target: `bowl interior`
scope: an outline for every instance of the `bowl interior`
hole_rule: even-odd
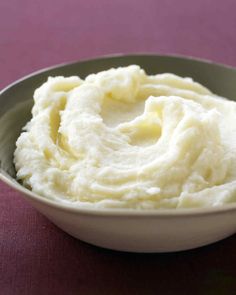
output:
[[[203,61],[187,58],[171,56],[151,55],[129,55],[125,56],[117,56],[100,58],[92,60],[82,61],[58,66],[40,71],[14,83],[2,91],[0,95],[0,171],[9,178],[15,179],[15,170],[13,164],[13,155],[15,147],[15,143],[24,125],[31,118],[31,110],[33,103],[32,97],[35,89],[39,87],[42,83],[46,81],[48,76],[65,76],[78,75],[82,78],[86,77],[89,73],[94,73],[114,67],[124,66],[132,64],[139,64],[149,74],[153,74],[166,72],[170,72],[185,77],[191,77],[196,81],[202,84],[218,95],[226,97],[232,100],[236,100],[236,69],[225,66]]]

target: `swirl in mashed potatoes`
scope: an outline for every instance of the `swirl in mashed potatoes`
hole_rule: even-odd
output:
[[[87,76],[84,80],[77,77],[49,77],[47,82],[35,91],[32,118],[27,124],[17,141],[14,159],[18,179],[35,192],[50,199],[72,202],[76,205],[98,207],[148,209],[164,208],[203,207],[220,205],[236,201],[236,103],[217,96],[201,85],[190,78],[183,78],[169,73],[153,75],[148,75],[136,64],[127,67],[112,69]]]

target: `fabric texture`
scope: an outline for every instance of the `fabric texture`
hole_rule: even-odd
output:
[[[186,55],[209,59],[217,62],[236,66],[236,15],[236,0],[200,0],[196,1],[182,0],[148,0],[144,1],[126,0],[115,1],[107,0],[67,0],[50,1],[11,0],[0,2],[0,40],[1,88],[19,78],[36,70],[59,63],[115,53],[147,52]],[[123,253],[102,249],[77,240],[60,230],[28,204],[18,193],[1,183],[0,188],[0,295],[31,294],[84,294],[181,294],[236,294],[236,235],[215,244],[194,250],[184,252],[167,254],[139,254]]]

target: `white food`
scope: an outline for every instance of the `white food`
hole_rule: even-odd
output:
[[[35,91],[32,118],[18,139],[14,159],[18,179],[35,192],[48,198],[62,201],[73,202],[75,206],[148,209],[163,208],[201,207],[220,205],[236,201],[236,103],[217,96],[201,85],[190,78],[184,78],[168,73],[149,76],[137,64],[126,67],[113,69],[90,75],[84,80],[77,77],[50,77],[47,82]]]

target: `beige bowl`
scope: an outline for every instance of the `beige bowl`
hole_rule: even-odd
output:
[[[34,193],[20,185],[15,179],[15,172],[12,160],[16,140],[20,133],[23,126],[30,118],[30,111],[33,102],[32,97],[34,89],[44,82],[48,76],[62,75],[66,76],[77,75],[84,77],[92,72],[97,72],[109,68],[137,63],[149,73],[172,72],[182,76],[190,76],[216,93],[231,99],[235,99],[236,91],[236,69],[203,61],[180,57],[151,55],[129,55],[108,57],[62,65],[41,71],[20,80],[3,90],[0,95],[0,179],[19,192],[37,209],[62,229],[73,236],[89,243],[111,249],[135,252],[165,252],[185,250],[205,245],[222,239],[236,233],[236,204],[227,205],[219,207],[199,209],[157,210],[150,211],[114,209],[92,209],[76,208],[71,205],[64,204],[49,200]]]

